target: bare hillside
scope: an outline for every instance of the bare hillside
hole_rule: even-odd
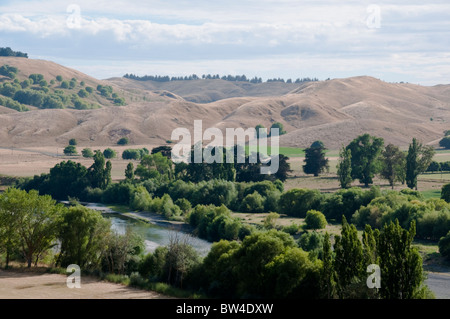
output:
[[[222,129],[229,127],[254,127],[259,124],[269,127],[275,122],[281,122],[288,133],[280,138],[283,146],[306,147],[319,138],[329,149],[336,149],[361,134],[368,133],[385,138],[386,142],[406,147],[414,136],[425,143],[434,143],[443,136],[443,131],[450,128],[450,85],[427,87],[409,84],[391,84],[367,76],[291,85],[279,83],[275,85],[246,87],[247,83],[232,83],[219,80],[177,81],[167,83],[163,86],[158,83],[142,82],[122,78],[100,81],[76,71],[47,61],[11,58],[1,58],[0,63],[18,66],[22,77],[32,73],[40,73],[49,78],[61,75],[65,78],[74,77],[91,85],[98,83],[113,85],[126,99],[128,104],[124,106],[110,106],[99,109],[82,111],[72,109],[52,110],[36,110],[20,113],[0,106],[0,146],[65,146],[70,138],[75,138],[83,145],[114,145],[122,137],[128,137],[133,144],[144,145],[162,144],[169,140],[174,129],[180,127],[191,129],[195,120],[203,120],[204,128],[215,127]],[[197,103],[189,101],[194,95],[204,102],[209,97],[215,102],[207,103]],[[213,98],[209,94],[217,90],[217,96]]]

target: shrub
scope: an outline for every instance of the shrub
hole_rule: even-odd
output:
[[[82,156],[86,158],[92,158],[94,155],[93,151],[89,148],[86,148],[82,150]]]
[[[306,226],[306,228],[311,229],[323,229],[327,226],[327,221],[325,217],[321,212],[315,210],[311,210],[307,212],[305,220]]]
[[[449,231],[446,236],[441,238],[438,245],[440,254],[445,258],[450,261],[450,231]]]
[[[444,137],[444,138],[440,140],[439,145],[444,148],[446,149],[450,149],[450,136],[448,136]]]

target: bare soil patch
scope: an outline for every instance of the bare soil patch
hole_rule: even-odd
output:
[[[56,274],[50,274],[40,271],[17,270],[11,271],[0,270],[0,299],[168,299],[170,298],[155,292],[140,290],[118,284],[105,282],[93,277],[81,277],[81,288],[77,289],[69,289],[66,284],[67,276]]]

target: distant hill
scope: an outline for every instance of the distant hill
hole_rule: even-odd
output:
[[[65,145],[70,138],[76,138],[80,145],[114,145],[122,137],[128,137],[131,144],[163,144],[170,139],[172,131],[180,126],[191,129],[195,120],[204,120],[203,128],[216,127],[223,129],[230,127],[254,127],[259,124],[269,128],[273,122],[281,122],[288,133],[280,138],[282,146],[306,147],[316,140],[322,140],[328,149],[337,149],[365,132],[385,138],[385,142],[405,147],[416,137],[423,142],[436,145],[445,130],[450,129],[450,85],[441,85],[430,87],[408,84],[397,84],[387,83],[371,77],[365,76],[299,84],[290,84],[278,82],[264,83],[243,83],[218,80],[176,81],[162,83],[116,78],[100,81],[78,71],[47,61],[11,58],[0,58],[0,65],[7,64],[16,66],[20,71],[18,76],[26,77],[35,73],[41,73],[47,78],[55,78],[57,74],[69,79],[74,77],[90,86],[110,85],[127,100],[127,106],[105,105],[101,108],[92,110],[54,109],[35,110],[20,113],[0,106],[0,146]]]

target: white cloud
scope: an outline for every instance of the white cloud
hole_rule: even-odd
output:
[[[325,74],[327,66],[330,75],[357,72],[396,78],[402,75],[409,79],[421,79],[428,83],[432,82],[433,72],[442,79],[449,75],[447,71],[448,58],[446,54],[450,46],[450,4],[444,0],[435,0],[427,2],[412,0],[407,3],[399,0],[357,1],[279,0],[233,0],[222,2],[205,0],[141,1],[103,0],[94,2],[85,0],[8,1],[0,4],[0,36],[11,46],[25,47],[30,56],[50,57],[57,51],[61,58],[77,58],[84,55],[87,59],[98,60],[104,65],[102,73],[109,76],[108,61],[125,61],[129,67],[132,60],[141,60],[169,61],[178,66],[178,74],[187,72],[192,65],[199,67],[205,65],[219,67],[226,64],[225,70],[253,70],[252,75],[263,75],[272,72],[280,74],[293,70],[307,69],[312,71],[306,76],[314,76],[314,68]],[[81,8],[81,28],[68,28],[66,9],[73,2]],[[379,28],[371,29],[367,22],[368,15],[367,8],[374,3],[379,6],[381,23]],[[271,67],[260,64],[264,62],[269,63]],[[171,67],[162,62],[165,69]],[[393,58],[396,53],[401,59]]]

